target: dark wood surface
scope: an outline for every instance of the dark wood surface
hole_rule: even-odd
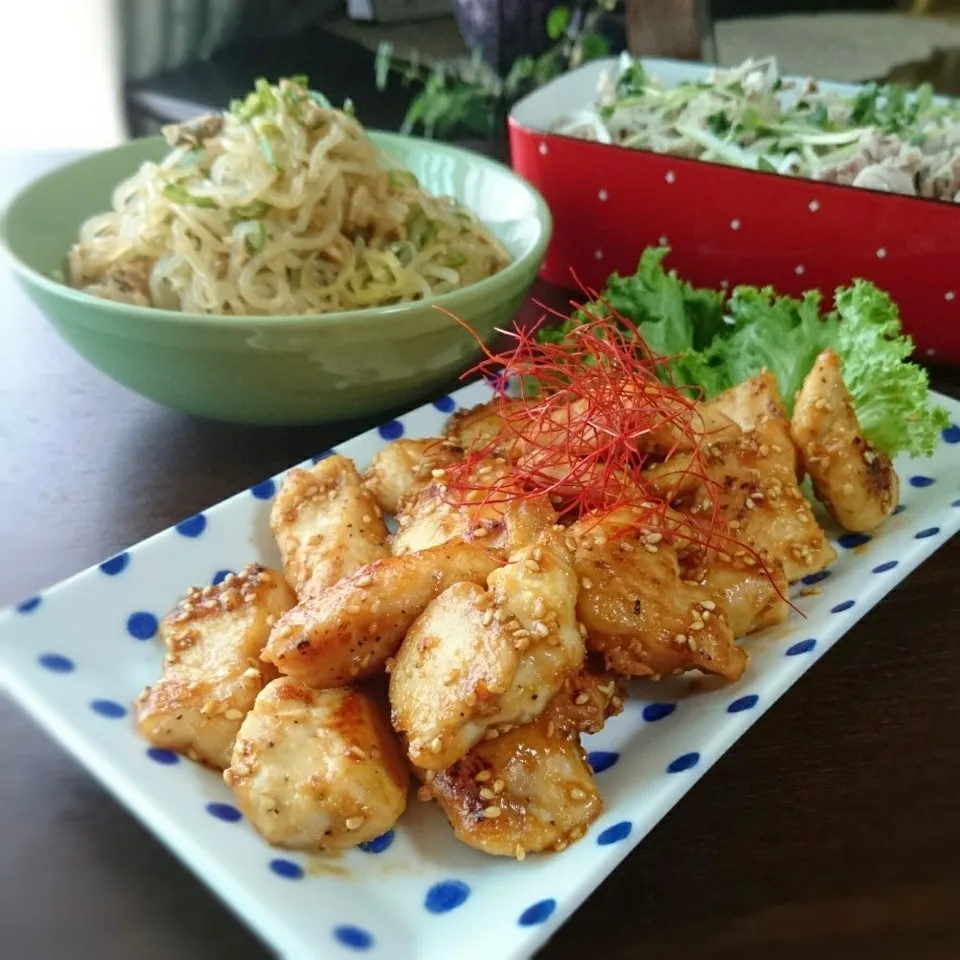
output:
[[[955,960],[960,954],[960,593],[959,537],[941,550],[866,618],[734,747],[606,882],[542,952],[544,960],[696,958],[734,960],[853,957]],[[0,273],[0,494],[0,606],[45,587],[358,430],[356,423],[303,429],[254,429],[203,422],[157,407],[105,379],[64,345],[19,292],[4,267]],[[268,955],[262,945],[76,763],[0,693],[0,826],[0,957],[21,960],[67,957],[103,960],[250,960]],[[0,158],[0,192],[5,195],[58,158]],[[936,387],[960,396],[960,371],[937,371]]]

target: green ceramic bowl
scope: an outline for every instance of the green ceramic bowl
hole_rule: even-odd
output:
[[[260,424],[305,424],[367,415],[425,398],[463,370],[478,353],[476,341],[436,308],[442,306],[464,320],[486,342],[495,336],[494,327],[509,325],[541,267],[551,231],[551,217],[542,196],[507,168],[472,152],[417,139],[377,133],[372,138],[413,172],[430,193],[453,196],[477,214],[511,251],[514,261],[499,274],[458,291],[410,304],[325,315],[228,318],[144,308],[108,301],[81,293],[51,278],[62,265],[84,219],[109,207],[113,188],[147,160],[157,160],[168,150],[161,138],[142,139],[62,167],[29,186],[13,200],[0,220],[0,242],[9,254],[19,282],[60,333],[87,360],[111,378],[158,403],[209,418]]]

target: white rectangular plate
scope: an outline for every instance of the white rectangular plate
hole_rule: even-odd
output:
[[[231,793],[216,774],[162,751],[150,751],[135,731],[128,707],[141,688],[159,674],[161,658],[155,623],[189,587],[254,561],[279,564],[268,526],[270,499],[279,477],[253,487],[0,615],[0,678],[34,716],[280,954],[294,958],[369,956],[381,960],[449,960],[455,942],[457,960],[527,958],[541,945],[746,729],[865,613],[960,527],[960,428],[952,426],[931,460],[900,460],[901,510],[872,539],[840,537],[839,560],[819,582],[821,594],[795,598],[800,611],[785,624],[747,640],[752,660],[744,677],[733,686],[675,678],[661,683],[637,682],[624,713],[588,742],[607,809],[585,838],[561,854],[530,857],[523,863],[486,857],[456,842],[440,809],[414,800],[394,835],[334,859],[272,850],[233,810]],[[452,409],[488,400],[489,387],[476,384],[336,447],[363,467],[388,438],[436,435]],[[955,424],[960,422],[960,403],[942,398]]]

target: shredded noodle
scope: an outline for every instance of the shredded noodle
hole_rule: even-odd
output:
[[[273,86],[258,80],[256,91],[224,112],[163,130],[173,150],[159,163],[147,163],[113,192],[112,211],[87,219],[67,261],[72,286],[103,298],[179,311],[229,315],[317,314],[407,302],[465,286],[497,273],[509,263],[509,253],[472,213],[450,197],[431,197],[412,175],[380,150],[348,111],[335,109],[309,90],[305,78],[293,78]]]

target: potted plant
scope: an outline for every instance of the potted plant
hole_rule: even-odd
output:
[[[551,6],[535,0],[455,0],[458,21],[473,55],[461,60],[429,63],[415,54],[401,60],[396,58],[391,44],[382,44],[377,55],[377,82],[382,90],[389,82],[391,74],[397,74],[402,82],[417,86],[400,131],[437,139],[467,141],[506,141],[506,117],[516,101],[563,73],[593,59],[607,56],[614,46],[608,33],[610,15],[618,5],[616,0],[596,0],[588,7]],[[531,8],[543,19],[538,30],[529,14]]]

